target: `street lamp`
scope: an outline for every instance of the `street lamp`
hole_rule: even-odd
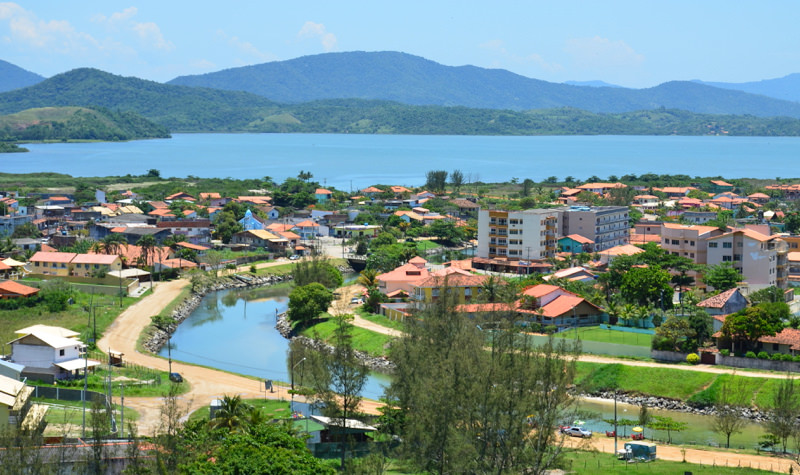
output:
[[[294,393],[294,370],[295,368],[306,360],[306,357],[303,357],[302,359],[293,365],[290,372],[291,396],[290,408],[290,412],[294,413],[293,409]]]

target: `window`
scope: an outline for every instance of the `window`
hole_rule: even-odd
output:
[[[59,356],[63,356],[65,355],[65,351],[64,349],[60,349],[59,352]]]
[[[728,249],[732,248],[732,243],[730,242],[723,242],[723,248],[727,248]]]
[[[722,257],[722,261],[725,262],[731,262],[733,260],[732,257],[733,256],[727,255],[723,256]]]
[[[691,247],[695,246],[695,241],[690,241],[690,246],[693,246]]]
[[[680,241],[678,240],[673,240],[675,239],[671,240],[671,244],[674,245],[679,245],[680,243]]]
[[[741,261],[741,254],[734,254],[733,256],[733,260],[736,261]]]
[[[710,242],[708,245],[709,248],[716,248],[718,247],[718,243],[716,242]]]

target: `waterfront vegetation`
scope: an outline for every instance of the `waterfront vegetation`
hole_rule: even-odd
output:
[[[354,327],[351,332],[352,342],[354,348],[367,353],[373,356],[386,356],[388,353],[388,349],[393,338],[389,336],[358,327]],[[308,337],[331,343],[335,335],[337,325],[335,319],[327,313],[321,316],[312,326],[303,329],[300,334]]]
[[[564,457],[569,465],[569,473],[581,475],[592,475],[600,473],[607,474],[628,474],[637,473],[659,475],[672,475],[680,473],[691,473],[697,475],[751,475],[773,473],[768,465],[760,469],[738,465],[725,459],[724,455],[709,454],[716,462],[712,465],[705,465],[683,462],[676,462],[661,460],[645,463],[628,463],[617,460],[610,454],[579,450],[570,452]]]

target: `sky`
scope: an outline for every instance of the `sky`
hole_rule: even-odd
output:
[[[150,1],[38,0],[21,3],[0,1],[0,59],[47,77],[79,67],[92,67],[116,74],[164,82],[176,77],[330,52],[365,51],[398,51],[420,56],[447,66],[473,65],[478,67],[505,69],[524,76],[555,82],[599,80],[628,87],[645,88],[673,80],[744,82],[780,77],[800,71],[800,2],[793,0],[767,0],[759,2],[741,0],[671,1],[575,0],[568,2],[530,0],[458,1],[445,0],[359,1],[236,1],[220,2],[168,0]]]

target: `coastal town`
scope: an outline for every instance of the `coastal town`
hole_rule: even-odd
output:
[[[596,433],[577,448],[625,453],[624,423],[658,442],[658,458],[693,463],[715,465],[711,450],[731,465],[786,472],[797,469],[791,444],[800,410],[800,394],[789,375],[800,370],[800,304],[793,291],[800,279],[800,181],[638,176],[533,181],[514,178],[499,184],[470,183],[461,171],[429,170],[426,183],[417,187],[378,184],[350,192],[324,187],[306,170],[280,184],[266,177],[259,188],[244,190],[234,182],[213,186],[182,179],[163,179],[152,169],[149,181],[101,187],[34,189],[22,184],[0,190],[0,310],[8,316],[0,327],[4,349],[0,366],[1,424],[55,441],[86,440],[86,434],[101,430],[94,416],[86,423],[87,392],[101,395],[114,423],[102,430],[119,445],[110,450],[118,455],[129,449],[124,411],[136,414],[133,432],[156,439],[163,429],[159,401],[164,391],[191,399],[186,411],[214,421],[214,408],[252,399],[288,400],[290,416],[314,425],[305,443],[316,455],[339,457],[338,447],[347,432],[352,455],[368,453],[377,433],[388,434],[380,402],[357,398],[359,418],[295,412],[294,401],[313,402],[313,392],[295,390],[295,369],[313,353],[292,354],[287,381],[260,381],[197,366],[162,352],[177,328],[212,291],[291,284],[288,308],[280,317],[284,336],[321,354],[336,351],[336,338],[320,336],[313,327],[349,314],[348,329],[381,337],[376,347],[358,347],[357,362],[403,379],[402,361],[393,361],[393,345],[441,306],[451,318],[475,322],[484,345],[494,348],[495,336],[507,331],[530,337],[535,343],[580,341],[579,349],[557,354],[581,366],[564,384],[565,400],[594,397],[701,417],[732,420],[712,448],[696,443],[671,444],[688,425],[662,413],[653,419],[599,421],[606,435]],[[548,442],[567,450],[576,440],[565,435],[593,435],[571,419],[556,424],[573,427]],[[80,402],[72,408],[83,411],[83,423],[62,423],[61,397]],[[759,425],[760,439],[732,445],[746,423]],[[112,381],[135,386],[148,380],[153,390],[122,394]],[[303,272],[339,275],[331,280],[308,278]],[[787,392],[792,403],[782,406],[774,394]],[[741,380],[748,397],[731,395]],[[690,388],[676,382],[697,377],[697,385]],[[546,424],[529,415],[532,431]],[[626,379],[621,372],[644,371]],[[344,282],[341,271],[357,276]],[[662,377],[672,388],[654,384]]]

